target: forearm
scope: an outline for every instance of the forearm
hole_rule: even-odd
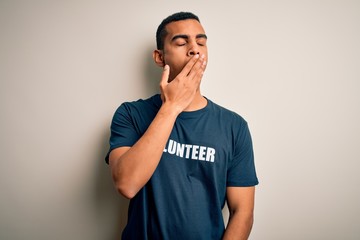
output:
[[[224,235],[223,240],[247,240],[250,234],[252,228],[253,222],[253,215],[251,212],[247,213],[243,213],[239,211],[235,212],[231,215]]]
[[[178,113],[173,110],[171,106],[164,104],[159,110],[156,116],[143,135],[132,147],[119,157],[112,162],[112,174],[116,185],[120,192],[126,197],[131,198],[146,184],[154,172],[159,162],[165,146],[177,117]]]

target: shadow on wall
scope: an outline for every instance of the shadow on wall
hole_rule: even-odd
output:
[[[109,148],[109,141],[110,133],[108,125],[103,132],[104,134],[100,137],[101,141],[99,147],[98,155],[96,159],[97,163],[95,171],[96,181],[95,185],[94,198],[96,209],[96,215],[99,226],[103,226],[104,232],[108,232],[106,236],[100,236],[104,239],[120,239],[121,233],[126,224],[127,218],[128,200],[120,195],[116,190],[113,184],[112,180],[109,166],[105,163],[105,156]]]
[[[159,84],[161,79],[162,72],[162,68],[158,66],[157,66],[152,57],[152,52],[153,54],[154,49],[153,45],[147,47],[146,54],[144,64],[143,66],[144,70],[144,76],[143,81],[144,79],[144,85],[146,89],[145,92],[145,96],[142,97],[146,98],[149,97],[156,93],[160,92],[159,88]]]
[[[100,226],[108,225],[104,229],[108,229],[108,238],[102,238],[105,239],[119,239],[127,221],[127,214],[129,201],[123,197],[115,190],[111,177],[109,166],[106,164],[104,159],[109,147],[109,138],[110,136],[109,123],[104,130],[102,136],[99,136],[100,141],[96,159],[97,163],[95,171],[96,181],[95,185],[94,198],[96,209],[97,219],[99,219]],[[159,82],[161,77],[162,69],[155,64],[152,58],[153,47],[148,47],[146,52],[144,54],[145,56],[143,64],[143,68],[144,76],[142,80],[144,85],[145,95],[141,98],[147,98],[159,92]],[[131,101],[135,99],[127,99]]]

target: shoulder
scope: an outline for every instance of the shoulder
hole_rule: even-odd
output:
[[[125,107],[126,108],[142,108],[147,107],[156,108],[160,108],[161,104],[162,104],[160,95],[158,94],[157,94],[145,99],[139,99],[134,101],[130,101],[124,102],[121,104],[119,108]]]
[[[242,125],[245,126],[247,125],[247,121],[239,114],[234,111],[220,105],[214,102],[209,99],[207,99],[208,101],[209,107],[213,113],[214,114],[218,116],[223,121],[227,123],[228,124]]]
[[[124,113],[124,112],[136,114],[136,113],[141,114],[141,112],[148,111],[154,112],[155,111],[157,112],[159,108],[160,108],[162,103],[161,98],[159,94],[157,94],[145,99],[139,99],[135,101],[132,101],[124,102],[120,105],[116,111],[116,113]]]
[[[161,105],[161,99],[159,95],[155,95],[147,99],[140,99],[135,101],[122,103],[117,109],[113,116],[111,125],[112,133],[116,132],[127,131],[127,130],[131,133],[127,133],[126,136],[133,134],[137,136],[137,137],[143,134],[153,119],[156,115]]]

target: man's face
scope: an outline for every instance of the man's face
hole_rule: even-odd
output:
[[[207,38],[204,29],[198,21],[192,19],[188,19],[169,23],[166,27],[167,33],[164,42],[164,46],[163,55],[164,63],[170,66],[170,73],[169,80],[174,79],[180,72],[193,55],[198,54],[202,55],[203,53],[205,56],[205,60],[207,61],[208,54],[207,49]]]

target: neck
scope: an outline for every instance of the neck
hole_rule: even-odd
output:
[[[201,94],[198,90],[196,94],[196,95],[193,100],[190,104],[184,111],[188,112],[193,111],[199,110],[205,107],[206,107],[207,103],[207,99],[201,95]]]

